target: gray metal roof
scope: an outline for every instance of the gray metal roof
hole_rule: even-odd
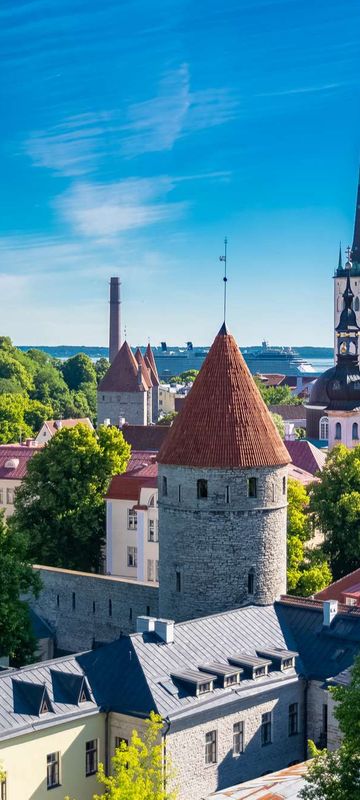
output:
[[[75,655],[43,662],[19,669],[10,669],[0,673],[0,739],[7,738],[12,734],[25,732],[30,729],[60,722],[66,719],[86,715],[97,710],[97,706],[93,696],[87,684],[87,693],[90,699],[80,703],[66,701],[63,697],[59,698],[53,678],[53,672],[62,673],[70,679],[69,684],[74,685],[72,681],[80,687],[80,682],[84,681],[84,673]],[[42,700],[46,700],[51,709],[44,714],[40,713]]]
[[[272,664],[271,660],[256,655],[252,656],[244,653],[237,653],[239,654],[231,655],[229,658],[230,663],[235,664],[241,665],[245,667],[258,668],[258,667],[269,666]]]
[[[213,675],[224,676],[228,676],[235,675],[243,673],[244,670],[234,665],[217,662],[211,662],[203,665],[199,665],[199,669],[205,672],[213,673]]]
[[[198,686],[208,682],[214,682],[214,675],[199,671],[195,670],[185,670],[181,672],[175,672],[171,673],[171,678],[188,683],[194,684]]]
[[[278,648],[273,650],[266,648],[268,649],[262,649],[257,651],[259,656],[262,657],[279,660],[285,660],[296,657],[300,654],[297,652]]]

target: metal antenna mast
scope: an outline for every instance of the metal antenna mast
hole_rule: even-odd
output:
[[[220,261],[224,262],[224,275],[223,279],[224,285],[224,322],[226,322],[227,297],[227,245],[228,241],[226,236],[224,242],[224,255],[220,256],[219,259]]]

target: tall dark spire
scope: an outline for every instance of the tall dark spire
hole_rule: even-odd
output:
[[[342,260],[342,249],[341,242],[340,240],[339,249],[339,253],[338,266],[338,270],[342,270],[343,269]]]
[[[352,265],[350,260],[351,254],[350,247],[347,250],[347,261],[345,265],[346,277],[346,284],[343,296],[344,306],[340,316],[339,322],[336,328],[337,348],[337,358],[338,364],[344,358],[350,357],[357,359],[358,355],[359,333],[360,329],[357,323],[356,316],[353,305],[354,294],[351,287],[350,274]]]
[[[351,259],[354,264],[360,265],[360,169],[359,172],[358,186],[356,207],[354,229],[354,234],[352,247],[351,252]]]

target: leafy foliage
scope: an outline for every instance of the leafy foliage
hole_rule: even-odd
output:
[[[163,415],[160,419],[159,419],[157,424],[162,425],[167,425],[171,424],[177,415],[178,412],[174,411]]]
[[[307,596],[319,591],[331,582],[331,572],[325,557],[320,548],[311,550],[307,545],[312,537],[312,522],[309,513],[309,498],[305,489],[298,481],[289,478],[288,485],[288,512],[287,533],[288,567],[287,573],[288,593],[301,596]]]
[[[62,366],[62,373],[69,390],[79,390],[82,384],[91,383],[96,384],[96,373],[94,365],[89,356],[83,353],[80,353],[66,360]]]
[[[283,419],[280,414],[275,413],[271,413],[271,416],[276,427],[281,438],[284,439],[285,435],[285,424]]]
[[[332,571],[335,581],[360,566],[360,446],[349,451],[345,446],[341,445],[332,450],[327,459],[326,464],[321,474],[321,481],[312,486],[310,494],[310,507],[315,519],[325,536],[323,548],[329,558]]]
[[[360,794],[360,656],[357,656],[353,666],[350,686],[343,686],[331,687],[330,691],[337,703],[334,713],[344,738],[340,747],[336,752],[330,752],[326,750],[319,751],[312,742],[309,742],[310,755],[315,758],[309,769],[305,786],[300,793],[301,800],[357,800]]]
[[[19,598],[22,593],[32,593],[36,595],[40,588],[39,576],[34,572],[29,562],[28,545],[28,538],[25,534],[19,533],[6,524],[3,511],[0,515],[0,655],[9,655],[13,665],[20,665],[32,661],[36,643],[32,633],[28,605]]]
[[[267,406],[274,405],[282,405],[286,404],[297,405],[302,405],[302,400],[296,396],[293,395],[290,387],[286,385],[274,386],[266,386],[262,380],[255,375],[254,380]]]
[[[101,564],[101,551],[104,540],[105,516],[104,496],[112,476],[125,470],[130,454],[130,448],[120,431],[113,427],[100,427],[97,434],[84,425],[80,424],[71,429],[62,428],[49,442],[45,448],[33,456],[28,465],[27,475],[15,495],[15,510],[10,524],[17,533],[28,537],[30,556],[33,562],[85,571],[98,571]]]
[[[189,384],[194,382],[196,378],[200,371],[195,369],[191,369],[183,372],[178,375],[172,376],[169,380],[169,384]]]
[[[133,731],[130,743],[121,742],[120,747],[116,749],[112,762],[112,775],[106,776],[102,763],[99,765],[98,780],[104,787],[104,793],[94,795],[93,800],[132,800],[176,800],[176,792],[168,789],[170,775],[168,759],[166,765],[166,781],[164,781],[164,744],[161,737],[162,721],[161,717],[151,711],[149,719],[144,722],[146,727],[143,739],[139,736],[136,730]]]

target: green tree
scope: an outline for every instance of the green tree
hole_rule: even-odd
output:
[[[97,383],[98,385],[108,370],[110,365],[110,363],[108,359],[104,357],[100,357],[95,363],[95,369],[96,375]]]
[[[283,404],[300,405],[303,401],[293,394],[290,387],[286,385],[274,386],[267,386],[259,377],[255,376],[254,377],[255,382],[263,398],[266,405],[285,405]]]
[[[284,439],[285,435],[285,424],[283,419],[280,414],[275,413],[271,413],[271,416],[281,438]]]
[[[325,538],[323,549],[329,558],[334,579],[336,580],[360,566],[360,446],[349,451],[345,446],[341,445],[334,448],[328,456],[319,482],[312,485],[310,492],[310,508]]]
[[[287,556],[287,584],[289,593],[301,596],[308,596],[322,589],[331,582],[331,572],[324,554],[320,548],[310,548],[308,544],[312,537],[312,522],[309,512],[309,498],[303,485],[295,480],[289,478],[288,485]]]
[[[78,390],[82,384],[89,383],[96,385],[96,373],[94,365],[89,356],[83,353],[79,353],[65,361],[62,366],[62,373],[65,381],[70,390]]]
[[[199,372],[200,371],[195,369],[191,369],[183,372],[178,375],[172,376],[169,380],[169,384],[189,384],[194,382]]]
[[[18,442],[33,435],[33,430],[25,421],[24,415],[27,404],[27,397],[20,394],[2,394],[0,397],[0,443]]]
[[[38,400],[45,404],[49,404],[53,407],[53,412],[56,418],[63,417],[63,411],[66,403],[70,396],[69,390],[59,370],[51,364],[46,364],[40,367],[34,377],[34,388],[31,394],[32,399]]]
[[[122,741],[112,760],[112,774],[108,777],[105,772],[103,764],[100,764],[97,779],[103,786],[105,791],[101,794],[94,795],[93,800],[176,800],[176,791],[168,788],[172,777],[169,768],[169,758],[166,759],[166,777],[164,773],[165,752],[161,731],[163,724],[161,717],[152,711],[149,718],[145,722],[145,731],[142,739],[134,729],[129,745]]]
[[[32,632],[28,605],[19,598],[23,593],[37,595],[40,589],[40,578],[30,566],[28,552],[28,536],[15,531],[5,523],[3,510],[0,514],[0,655],[5,656],[10,656],[11,662],[16,666],[29,662],[33,659],[36,642]]]
[[[301,800],[358,800],[360,793],[359,787],[360,765],[360,656],[358,656],[353,665],[350,685],[333,687],[329,689],[336,702],[335,712],[343,738],[339,749],[333,753],[326,750],[318,751],[313,742],[309,742],[310,755],[314,758],[305,779],[305,786],[300,793]]]
[[[178,412],[174,411],[163,415],[158,421],[157,425],[167,425],[171,424],[177,415]]]
[[[130,454],[130,447],[125,441],[121,432],[114,427],[100,427],[97,433],[80,424],[71,429],[62,428],[50,441],[45,448],[29,461],[27,475],[15,496],[15,511],[11,521],[15,530],[29,538],[30,555],[33,562],[85,571],[97,571],[100,567],[105,525],[105,505],[104,498],[112,476],[125,470]]]
[[[0,352],[0,378],[15,382],[19,387],[19,391],[32,389],[32,376],[20,362],[19,360],[6,352]]]

